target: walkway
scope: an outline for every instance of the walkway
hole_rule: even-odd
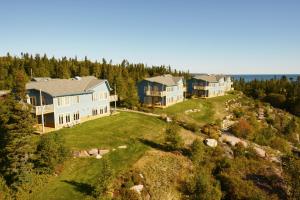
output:
[[[150,113],[139,111],[132,110],[124,108],[120,109],[120,108],[115,109],[118,111],[128,112],[141,114],[149,116],[158,117],[160,117],[160,115],[152,113]]]

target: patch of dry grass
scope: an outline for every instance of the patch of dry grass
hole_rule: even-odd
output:
[[[168,152],[164,152],[156,150],[151,150],[146,153],[139,161],[134,164],[134,168],[142,173],[145,178],[146,182],[146,187],[150,194],[152,200],[159,200],[163,199],[166,200],[170,200],[181,199],[180,184],[186,177],[190,173],[192,164],[190,160],[185,157],[181,155],[176,155],[172,153]]]

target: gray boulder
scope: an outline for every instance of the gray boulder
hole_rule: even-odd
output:
[[[207,146],[212,147],[213,147],[213,148],[217,146],[218,144],[217,140],[213,139],[205,139],[204,142]]]
[[[93,155],[94,156],[98,155],[98,149],[96,148],[94,148],[88,151],[89,156],[90,155]]]
[[[110,152],[108,151],[110,150],[104,149],[99,149],[99,155],[103,156],[104,155]]]

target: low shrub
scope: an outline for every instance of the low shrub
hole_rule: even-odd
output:
[[[168,149],[172,151],[176,150],[180,150],[183,145],[183,140],[180,135],[179,132],[179,127],[175,122],[171,122],[173,123],[169,124],[166,130],[165,135],[165,142]]]
[[[70,154],[70,153],[69,149],[65,146],[65,142],[64,139],[61,134],[55,133],[53,134],[49,134],[41,136],[40,140],[37,146],[37,158],[35,166],[39,172],[46,173],[53,173],[56,167],[67,159]]]

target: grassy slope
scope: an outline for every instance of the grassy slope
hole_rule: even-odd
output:
[[[113,168],[117,171],[125,170],[132,166],[144,153],[149,148],[142,143],[138,142],[137,138],[141,137],[149,139],[159,140],[165,124],[164,122],[156,118],[132,113],[121,113],[121,114],[91,121],[82,124],[76,127],[69,129],[63,129],[58,132],[65,136],[68,146],[72,149],[87,149],[97,147],[115,148],[120,145],[128,145],[128,149],[122,149],[109,153],[107,156],[111,161]],[[101,160],[90,158],[75,158],[65,163],[63,172],[58,177],[54,177],[38,191],[34,192],[32,196],[33,199],[83,199],[91,191],[90,184],[93,183],[98,174],[98,169],[101,164]]]
[[[133,113],[121,113],[118,115],[112,116],[86,122],[73,128],[60,130],[59,133],[64,135],[67,146],[74,150],[96,148],[115,148],[120,145],[128,145],[127,149],[118,150],[114,152],[110,152],[107,156],[110,160],[115,171],[122,173],[130,168],[139,160],[150,147],[147,146],[138,141],[138,138],[143,138],[158,142],[163,138],[163,130],[166,124],[157,118]],[[34,192],[31,196],[32,199],[83,199],[88,197],[91,185],[95,180],[98,174],[98,169],[102,162],[99,160],[91,158],[72,159],[65,163],[63,172],[58,177],[52,177],[48,183],[44,183],[45,186]],[[183,102],[162,110],[154,110],[158,113],[166,113],[169,115],[176,115],[186,120],[202,124],[212,122],[217,118],[221,118],[224,113],[224,107],[223,105],[226,100],[236,97],[233,95],[228,95],[223,97],[218,97],[205,100],[203,99],[196,99]],[[185,114],[184,111],[197,108],[202,111],[197,113]],[[170,160],[166,156],[166,161]]]
[[[217,119],[222,119],[224,116],[225,112],[225,108],[224,103],[228,100],[236,97],[236,95],[230,94],[228,94],[228,95],[206,99],[194,99],[185,101],[181,103],[176,104],[165,109],[156,109],[155,112],[161,114],[166,114],[170,116],[175,116],[179,119],[184,121],[193,123],[204,124],[213,122]],[[201,112],[197,112],[186,114],[185,111],[191,109],[199,109],[200,111]]]

